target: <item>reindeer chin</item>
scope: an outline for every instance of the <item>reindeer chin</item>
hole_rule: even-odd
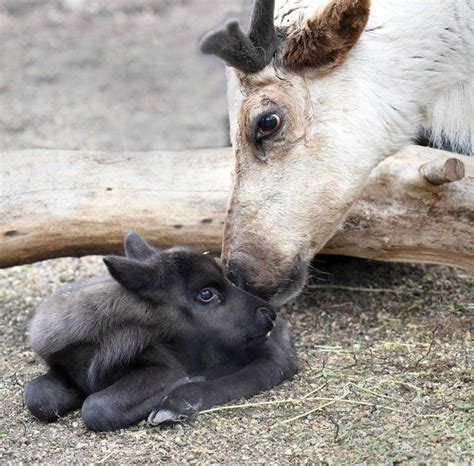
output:
[[[295,258],[292,268],[280,279],[280,283],[276,288],[269,300],[271,305],[277,307],[284,305],[299,295],[306,283],[308,275],[309,262],[305,260],[300,255]]]

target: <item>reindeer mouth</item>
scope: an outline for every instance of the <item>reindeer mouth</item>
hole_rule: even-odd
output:
[[[272,331],[268,331],[268,332],[252,336],[253,337],[247,337],[248,344],[249,343],[253,345],[259,345],[265,343],[271,336]]]
[[[308,276],[308,263],[303,259],[301,255],[296,256],[290,269],[280,277],[279,282],[270,288],[248,290],[271,304],[272,306],[277,307],[284,305],[292,299],[299,295],[305,284]]]
[[[270,294],[269,301],[273,306],[279,306],[286,303],[298,295],[305,285],[308,275],[308,263],[299,255],[295,257],[292,268],[280,279],[280,284],[274,288]]]
[[[238,251],[227,264],[227,275],[230,281],[240,288],[260,298],[275,307],[283,305],[298,295],[305,285],[308,275],[308,268],[309,262],[306,258],[309,254],[300,254],[296,255],[289,265],[288,269],[276,277],[272,277],[273,282],[269,284],[267,276],[263,284],[256,284],[254,280],[258,281],[257,272],[259,268],[264,266],[271,269],[271,261],[268,266],[258,264],[251,253]]]
[[[249,335],[246,338],[247,342],[253,345],[258,345],[266,342],[271,336],[273,330],[275,326],[275,322],[272,322],[271,325],[266,326],[266,327],[263,331],[259,331],[259,332],[255,334]]]

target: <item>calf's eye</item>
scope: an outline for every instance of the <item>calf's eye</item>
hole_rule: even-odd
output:
[[[203,288],[199,293],[197,297],[198,301],[199,301],[206,304],[219,300],[219,296],[216,292],[209,288]]]
[[[262,116],[257,123],[257,130],[256,139],[258,143],[263,139],[272,135],[277,132],[281,125],[281,118],[278,114],[274,113],[270,113]]]

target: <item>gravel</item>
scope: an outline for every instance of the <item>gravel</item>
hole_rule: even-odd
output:
[[[299,299],[280,311],[290,320],[296,337],[301,370],[293,380],[243,403],[240,408],[218,411],[181,424],[155,428],[140,424],[117,432],[102,434],[88,432],[77,412],[51,425],[41,424],[28,413],[23,402],[23,384],[44,371],[44,366],[26,345],[26,324],[38,302],[63,283],[92,276],[104,271],[99,256],[79,259],[66,258],[0,270],[1,391],[0,460],[4,463],[32,463],[259,462],[298,463],[313,462],[474,462],[470,424],[472,416],[472,376],[473,274],[445,267],[390,264],[343,258],[318,258],[312,279]],[[208,147],[228,144],[223,66],[216,59],[199,56],[196,44],[200,35],[224,16],[245,15],[250,3],[227,0],[37,0],[0,0],[0,150],[26,148],[57,148],[119,151]]]

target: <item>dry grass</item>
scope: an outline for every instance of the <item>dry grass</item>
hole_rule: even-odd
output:
[[[380,264],[342,260],[314,264],[325,272],[310,284],[298,301],[283,311],[294,327],[302,369],[294,380],[250,400],[235,402],[247,406],[204,414],[187,423],[153,429],[140,425],[114,433],[97,434],[86,431],[77,412],[51,425],[40,424],[31,417],[22,403],[23,385],[44,370],[25,343],[26,320],[39,300],[67,280],[84,278],[102,271],[100,261],[92,257],[79,260],[65,259],[0,271],[0,390],[1,396],[0,457],[1,463],[74,463],[215,462],[276,462],[280,463],[329,462],[472,462],[472,344],[469,333],[472,326],[474,277],[448,268]],[[2,63],[0,74],[0,108],[9,110],[1,113],[0,146],[4,149],[42,147],[117,151],[208,147],[224,145],[228,138],[223,69],[220,62],[200,57],[195,44],[204,31],[216,24],[225,14],[238,15],[244,0],[89,0],[86,14],[64,11],[57,0],[0,0]]]
[[[311,283],[298,301],[282,311],[293,324],[302,369],[295,379],[256,397],[206,411],[191,421],[162,428],[149,428],[143,424],[113,433],[97,434],[86,431],[78,414],[73,414],[52,425],[41,425],[29,415],[22,403],[22,386],[44,369],[25,345],[24,330],[26,319],[38,301],[62,282],[92,275],[101,269],[100,261],[94,257],[80,260],[65,259],[0,271],[1,288],[2,332],[6,337],[2,345],[3,398],[2,453],[4,459],[28,462],[38,461],[104,463],[108,462],[183,461],[231,462],[244,461],[311,462],[320,460],[332,462],[467,461],[473,460],[470,424],[473,408],[471,361],[472,296],[473,276],[446,268],[380,264],[363,261],[339,259],[319,266],[329,273],[327,286],[315,289]],[[374,293],[367,290],[374,288],[388,290]]]

